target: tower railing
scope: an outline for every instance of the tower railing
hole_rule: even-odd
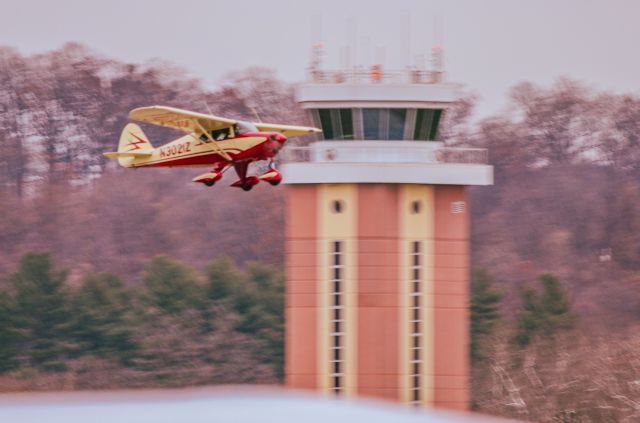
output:
[[[309,69],[307,76],[307,83],[318,84],[432,84],[442,82],[443,76],[443,72],[430,70],[416,69],[400,69],[402,70],[386,69],[372,70],[359,67],[341,70],[331,70]]]
[[[488,164],[488,153],[486,149],[478,148],[445,147],[440,143],[433,142],[399,141],[356,141],[352,142],[338,141],[321,141],[308,146],[287,146],[280,152],[280,157],[284,163],[302,163],[307,162],[316,163],[397,163],[452,164]]]

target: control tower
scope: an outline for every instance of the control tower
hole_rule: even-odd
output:
[[[338,395],[376,397],[418,405],[467,409],[469,397],[469,209],[466,186],[493,184],[493,168],[487,164],[486,149],[451,148],[438,141],[439,123],[456,96],[455,86],[443,82],[440,49],[434,49],[434,69],[387,70],[378,65],[341,71],[326,71],[319,69],[319,50],[316,46],[307,82],[298,89],[298,100],[322,134],[307,146],[287,147],[283,152],[283,173],[287,199],[286,234],[286,383],[288,387],[317,390]]]

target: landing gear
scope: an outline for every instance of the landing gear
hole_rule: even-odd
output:
[[[248,176],[243,180],[241,179],[235,182],[230,186],[234,187],[238,187],[245,191],[250,191],[253,187],[259,183],[259,181],[258,177],[254,176]]]
[[[268,182],[271,186],[276,186],[280,184],[282,180],[282,174],[276,169],[274,161],[270,159],[267,172],[258,176],[246,176],[250,161],[246,161],[231,163],[219,163],[215,165],[214,169],[209,172],[200,175],[194,178],[193,182],[201,183],[207,187],[211,187],[222,178],[224,172],[233,165],[239,177],[239,179],[230,186],[242,188],[241,189],[245,191],[249,191],[261,181]]]
[[[204,184],[206,186],[210,187],[214,185],[216,181],[220,180],[222,178],[224,171],[229,167],[222,165],[217,165],[212,171],[200,175],[194,178],[192,181]]]
[[[234,164],[237,173],[240,179],[233,183],[231,186],[240,188],[245,191],[249,191],[261,181],[265,181],[274,186],[279,185],[282,179],[282,175],[275,167],[273,160],[271,160],[269,164],[269,170],[263,174],[258,176],[246,176],[249,163],[247,162],[242,162]]]
[[[261,180],[267,181],[270,185],[275,186],[279,185],[282,179],[281,173],[276,169],[275,164],[272,159],[269,163],[269,170],[261,176],[257,177]]]

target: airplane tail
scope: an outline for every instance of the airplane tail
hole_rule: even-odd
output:
[[[131,167],[134,160],[139,157],[149,157],[153,153],[154,148],[140,127],[133,123],[128,123],[122,131],[117,152],[104,153],[104,156],[110,158],[117,158],[121,167]]]

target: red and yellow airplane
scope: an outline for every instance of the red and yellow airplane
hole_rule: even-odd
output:
[[[282,179],[281,173],[275,168],[273,159],[289,137],[321,132],[318,128],[260,123],[254,123],[208,115],[165,106],[153,106],[134,109],[129,114],[130,119],[180,130],[188,134],[155,149],[138,125],[131,123],[126,126],[121,135],[117,152],[103,153],[107,158],[117,158],[120,165],[127,168],[150,167],[202,166],[212,166],[212,170],[196,177],[192,180],[210,186],[222,178],[224,172],[233,166],[239,179],[231,185],[248,191],[261,180],[277,186]],[[264,174],[250,177],[247,173],[250,162],[269,159],[269,170]]]

